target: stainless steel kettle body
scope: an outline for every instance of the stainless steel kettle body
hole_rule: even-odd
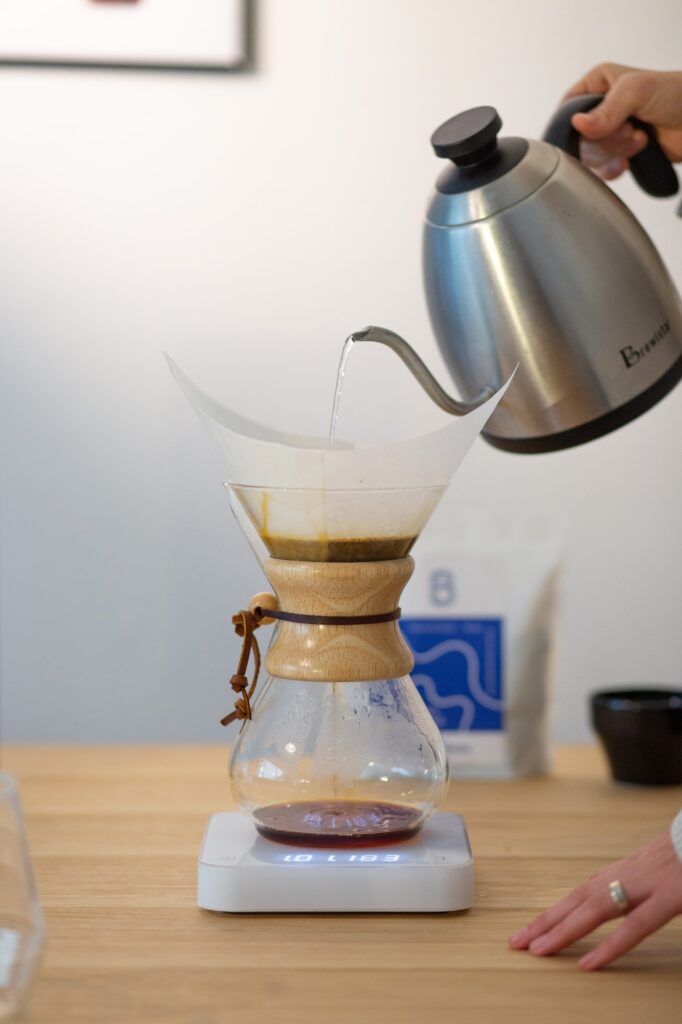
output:
[[[465,400],[489,387],[498,388],[519,363],[515,383],[488,423],[484,436],[495,446],[514,452],[544,452],[566,447],[597,437],[631,420],[659,400],[682,376],[682,307],[674,285],[654,245],[633,215],[611,190],[568,153],[547,142],[495,138],[501,123],[493,108],[477,108],[444,124],[432,139],[436,152],[454,161],[441,177],[428,211],[424,237],[424,275],[429,311],[442,354]]]

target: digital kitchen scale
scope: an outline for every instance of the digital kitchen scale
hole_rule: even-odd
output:
[[[222,812],[210,817],[204,836],[198,864],[198,905],[205,910],[236,913],[309,912],[440,912],[462,910],[472,906],[474,872],[472,855],[463,819],[454,813],[434,812],[416,835],[399,843],[361,847],[316,848],[279,843],[260,836],[249,814],[238,812]]]

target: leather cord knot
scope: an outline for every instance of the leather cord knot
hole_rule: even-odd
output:
[[[233,691],[240,695],[235,702],[235,710],[221,719],[221,724],[225,726],[236,720],[252,719],[251,699],[257,683],[261,662],[260,652],[257,640],[253,634],[260,625],[259,617],[255,616],[251,611],[241,610],[231,618],[236,634],[243,638],[242,648],[236,672],[231,677],[230,684]],[[250,656],[253,652],[254,664],[253,676],[250,682],[246,673]]]
[[[236,671],[230,679],[230,685],[233,691],[239,695],[235,703],[233,711],[221,719],[221,724],[225,726],[236,720],[252,719],[251,701],[257,682],[261,664],[260,650],[254,633],[262,625],[278,621],[325,626],[350,626],[386,623],[398,620],[401,614],[400,607],[384,613],[352,616],[333,616],[311,615],[289,612],[269,607],[265,608],[252,603],[253,610],[242,610],[232,617],[235,633],[243,639],[239,662]],[[254,664],[253,678],[249,681],[247,674],[248,663],[252,652]]]

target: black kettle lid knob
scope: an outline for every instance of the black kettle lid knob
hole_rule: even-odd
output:
[[[495,108],[488,106],[480,106],[465,111],[454,116],[439,126],[431,136],[431,143],[437,156],[450,159],[460,166],[477,164],[491,156],[497,150],[497,135],[502,126],[502,121]]]

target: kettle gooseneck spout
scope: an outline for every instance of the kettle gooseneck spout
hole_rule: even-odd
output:
[[[400,358],[436,405],[451,415],[463,416],[485,403],[496,391],[490,387],[484,387],[471,402],[460,401],[447,394],[422,360],[406,340],[391,330],[375,326],[369,326],[351,334],[348,340],[354,342],[373,342],[387,346]]]

